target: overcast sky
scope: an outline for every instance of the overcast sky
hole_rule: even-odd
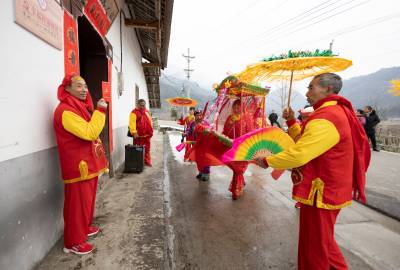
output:
[[[272,54],[284,53],[290,50],[304,50],[327,49],[334,38],[333,51],[343,57],[353,60],[353,66],[339,74],[345,78],[371,73],[385,67],[400,66],[400,1],[392,0],[270,0],[204,0],[200,1],[190,0],[175,0],[169,49],[168,66],[163,73],[167,75],[181,78],[185,76],[183,70],[186,66],[186,61],[182,56],[190,47],[190,53],[196,57],[192,62],[193,71],[191,80],[196,81],[202,86],[210,89],[213,83],[218,83],[229,73],[241,72],[246,66]]]

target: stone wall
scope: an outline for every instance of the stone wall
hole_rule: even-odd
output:
[[[376,130],[376,132],[377,142],[380,148],[380,149],[392,152],[395,152],[400,153],[400,123],[396,121],[389,121],[387,122],[383,122],[379,124]]]

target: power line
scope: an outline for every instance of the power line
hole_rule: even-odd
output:
[[[311,15],[334,4],[343,0],[338,0],[326,6],[319,9],[317,9],[317,8],[322,6],[332,1],[333,0],[328,0],[306,11],[299,14],[298,15],[287,20],[282,23],[275,26],[267,30],[262,33],[255,36],[256,37],[264,37],[268,34],[270,34],[285,28],[293,24],[297,24],[297,22],[302,20],[306,15]]]
[[[306,16],[312,15],[337,3],[343,0],[338,0],[332,3],[328,3],[334,0],[328,0],[301,13],[296,16],[289,19],[280,24],[276,25],[276,26],[271,28],[259,35],[253,36],[258,38],[256,39],[260,39],[257,43],[261,43],[266,40],[267,34],[272,34],[272,37],[278,37],[284,32],[291,29],[285,29],[293,24],[296,24],[298,27],[298,24],[303,25],[308,22],[313,20],[323,15],[331,12],[345,6],[356,0],[352,0],[330,9],[325,12],[305,21],[301,22],[305,17]],[[245,44],[250,42],[254,43],[256,41],[253,39],[246,38],[246,41],[241,44]],[[257,48],[264,45],[262,44],[256,47]],[[271,36],[268,36],[268,39],[271,38]],[[280,30],[281,32],[275,32]],[[269,39],[268,42],[272,42]]]
[[[294,30],[286,34],[288,35],[293,34],[291,33],[297,32],[310,27],[313,26],[318,23],[329,19],[336,16],[344,13],[357,7],[367,3],[371,1],[372,0],[367,0],[365,1],[350,7],[344,10],[338,12],[332,15],[325,18],[312,23],[300,28]],[[354,0],[350,1],[353,2]]]
[[[373,25],[381,23],[386,21],[391,20],[397,17],[400,17],[400,13],[396,13],[394,14],[385,16],[377,18],[366,23],[351,27],[350,29],[350,27],[345,30],[339,31],[333,34],[336,36],[336,37],[341,35],[349,33],[360,30]]]
[[[297,23],[299,22],[296,22],[296,27],[303,25],[309,22],[311,22],[316,19],[320,17],[330,13],[331,12],[343,7],[355,1],[356,0],[352,0],[350,1],[345,3],[339,6],[335,7],[320,14],[298,24]],[[283,33],[281,32],[280,32],[273,34],[274,35],[267,37],[269,38],[273,37],[272,38],[281,36]],[[293,28],[289,28],[285,30],[283,31],[289,31],[293,30]],[[336,3],[339,1],[335,2]],[[295,32],[294,30],[293,32]],[[291,31],[290,33],[292,33]]]
[[[323,36],[318,37],[312,40],[309,40],[298,44],[298,46],[302,46],[313,42],[318,41],[325,39],[337,38],[337,37],[356,31],[361,30],[368,27],[390,20],[400,17],[400,13],[395,13],[393,14],[384,16],[369,20],[360,24],[359,24],[344,28],[338,31],[327,34]],[[399,33],[400,29],[395,30],[397,31],[390,32],[393,33]],[[378,35],[374,34],[374,38],[382,36],[383,35]]]
[[[372,0],[367,0],[352,6],[348,8],[335,13],[329,16],[317,21],[313,22],[312,23],[305,26],[303,26],[299,28],[297,28],[289,32],[286,32],[282,33],[274,38],[274,39],[269,40],[268,42],[271,43],[275,42],[296,32],[306,29],[315,25],[320,22],[325,21],[331,18],[344,13],[366,3],[371,1]],[[355,1],[353,0],[348,3]],[[256,47],[259,48],[259,47],[260,46]]]

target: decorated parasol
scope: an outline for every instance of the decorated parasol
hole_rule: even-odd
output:
[[[392,83],[392,87],[389,91],[389,93],[391,93],[395,96],[400,96],[400,80],[391,80],[390,82]]]
[[[186,107],[194,107],[197,105],[197,101],[194,99],[182,97],[176,97],[172,98],[165,99],[169,104],[173,106]]]
[[[352,61],[344,58],[340,58],[333,54],[331,50],[325,50],[321,51],[317,49],[315,52],[305,51],[293,51],[289,50],[288,54],[284,54],[277,56],[273,56],[264,59],[260,62],[248,66],[245,70],[238,74],[238,78],[249,83],[259,83],[263,81],[284,80],[290,80],[289,88],[288,107],[290,106],[291,93],[293,80],[301,80],[305,78],[329,72],[336,72],[344,70],[352,65]]]
[[[266,86],[267,87],[262,87],[257,84],[248,83],[242,80],[239,80],[237,76],[233,75],[229,75],[219,84],[212,85],[219,96],[223,92],[221,91],[226,90],[226,94],[230,96],[242,96],[246,95],[251,96],[265,96],[270,92],[270,87]]]

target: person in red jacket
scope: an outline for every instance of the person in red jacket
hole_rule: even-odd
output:
[[[371,155],[366,134],[355,114],[350,102],[338,94],[342,86],[342,80],[338,75],[331,73],[326,73],[314,77],[308,87],[307,98],[315,110],[300,128],[294,117],[293,111],[289,108],[284,115],[291,129],[292,125],[298,125],[289,132],[293,138],[299,136],[294,146],[287,149],[276,155],[256,159],[257,164],[263,168],[270,167],[280,169],[294,169],[292,174],[293,188],[293,199],[302,203],[300,210],[298,257],[298,270],[305,270],[348,269],[346,262],[334,238],[334,226],[340,209],[351,204],[353,198],[362,202],[366,201],[365,188],[366,171],[369,165]]]
[[[134,144],[144,146],[145,148],[145,159],[144,161],[145,165],[150,167],[152,166],[151,159],[150,151],[151,145],[151,139],[153,135],[153,131],[152,118],[150,112],[146,108],[146,103],[144,99],[139,99],[137,103],[137,107],[130,113],[129,125],[129,129],[131,134],[134,139]]]
[[[247,119],[241,108],[241,101],[242,100],[238,99],[233,102],[232,107],[232,113],[228,117],[225,122],[223,129],[222,134],[232,139],[237,138],[253,129],[250,126],[253,119]],[[229,190],[232,194],[232,199],[236,200],[242,195],[243,191],[245,185],[244,174],[248,166],[248,162],[238,161],[233,161],[226,164],[233,172],[231,183],[230,182]]]
[[[63,180],[65,184],[64,187],[64,252],[68,253],[72,252],[80,255],[89,253],[93,250],[93,246],[87,242],[87,237],[95,235],[99,232],[99,228],[92,226],[98,177],[101,174],[108,171],[108,164],[105,155],[104,149],[99,138],[98,138],[105,124],[105,111],[107,107],[107,103],[101,98],[97,104],[97,109],[95,110],[84,79],[77,75],[69,75],[64,78],[62,83],[58,89],[58,98],[60,102],[54,113],[54,126]]]

